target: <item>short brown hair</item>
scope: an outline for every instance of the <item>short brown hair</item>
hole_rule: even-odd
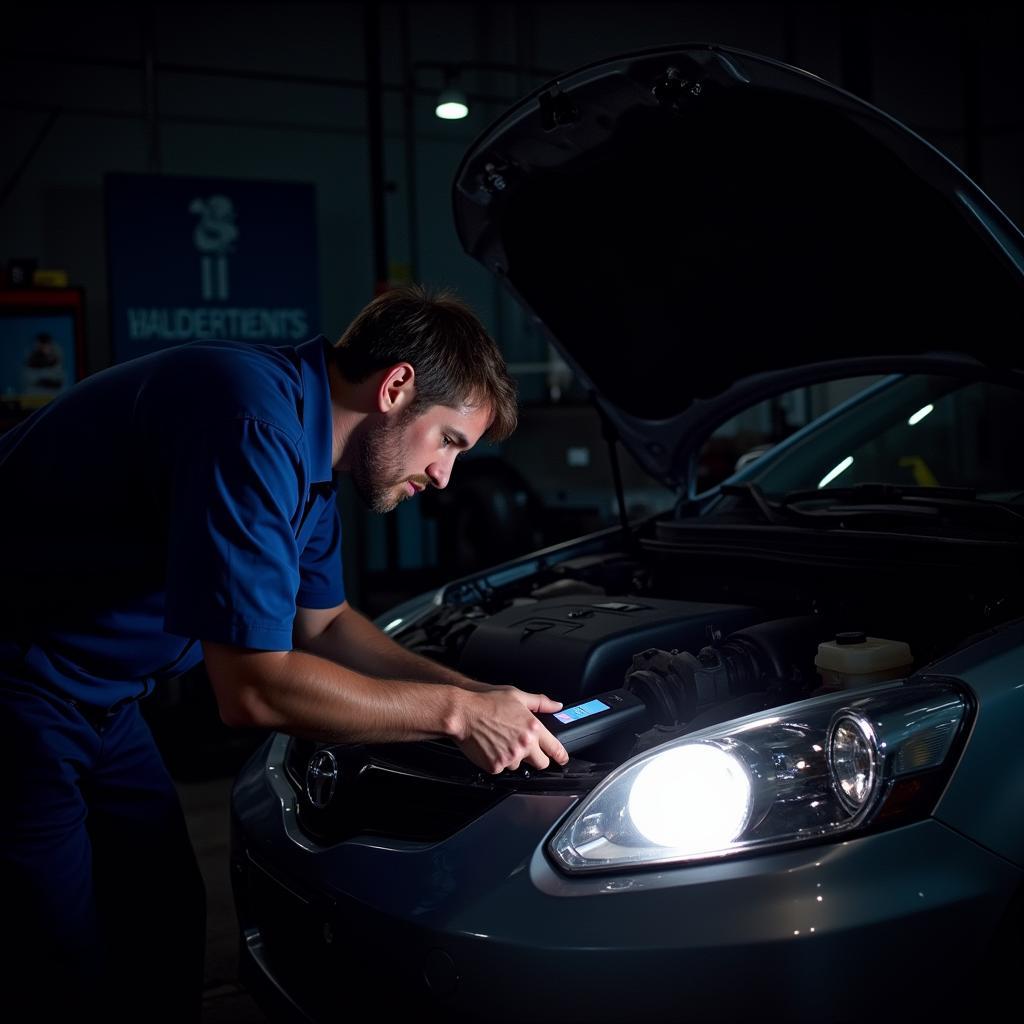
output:
[[[497,345],[468,306],[448,290],[431,291],[417,284],[393,288],[372,301],[358,313],[334,348],[336,367],[347,380],[358,384],[373,373],[401,362],[409,362],[415,370],[415,400],[410,410],[423,412],[430,405],[492,407],[492,421],[485,435],[490,440],[503,440],[514,431],[517,421],[516,388]]]

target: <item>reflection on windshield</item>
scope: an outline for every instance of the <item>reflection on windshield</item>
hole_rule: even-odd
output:
[[[908,425],[914,426],[935,409],[933,404],[928,404],[913,414],[908,420]]]
[[[824,488],[852,465],[854,461],[853,457],[848,457],[844,459],[835,467],[826,474],[818,484],[819,489]]]
[[[944,377],[911,376],[898,379],[824,422],[812,426],[750,477],[766,494],[779,495],[794,491],[877,483],[919,487],[964,487],[992,500],[1021,501],[1024,494],[1024,466],[1019,439],[1024,438],[1024,394],[1017,389],[985,382],[966,382]]]

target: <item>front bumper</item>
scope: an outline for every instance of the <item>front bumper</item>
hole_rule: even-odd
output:
[[[1022,876],[1020,870],[934,820],[849,841],[684,868],[567,879],[548,861],[543,845],[577,798],[571,795],[511,794],[449,839],[433,844],[359,837],[326,849],[313,845],[296,827],[296,797],[282,769],[286,738],[274,737],[240,774],[234,793],[232,873],[242,937],[243,977],[269,1011],[315,1021],[338,1020],[354,1003],[467,1020],[585,1021],[734,1019],[749,1013],[821,1020],[853,1019],[873,1010],[946,1013],[964,996],[978,1009],[977,983]]]

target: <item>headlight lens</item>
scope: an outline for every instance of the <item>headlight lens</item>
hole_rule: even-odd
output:
[[[858,716],[844,714],[838,717],[832,727],[829,748],[829,761],[833,783],[840,801],[849,813],[856,814],[864,808],[876,792],[879,776],[876,768],[879,757],[870,723]]]
[[[775,709],[770,715],[752,716],[684,736],[638,756],[612,773],[583,801],[553,838],[548,848],[560,866],[571,872],[621,870],[649,864],[682,863],[851,833],[883,817],[901,820],[930,811],[936,789],[951,771],[953,742],[965,725],[968,709],[966,698],[951,682],[898,683],[852,694],[834,694]]]

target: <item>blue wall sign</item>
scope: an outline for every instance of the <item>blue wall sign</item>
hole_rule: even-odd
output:
[[[110,275],[112,340],[114,361],[123,361],[167,346],[202,338],[241,340],[274,344],[295,344],[316,334],[319,312],[314,186],[308,184],[241,181],[228,179],[116,174],[106,177],[106,202]]]

